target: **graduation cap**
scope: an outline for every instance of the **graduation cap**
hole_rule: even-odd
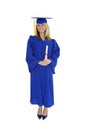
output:
[[[43,24],[47,23],[47,19],[53,19],[50,17],[32,17],[33,20],[34,18],[34,34],[36,34],[36,24]]]

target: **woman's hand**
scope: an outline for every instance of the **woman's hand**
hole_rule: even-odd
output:
[[[49,59],[45,59],[41,61],[37,64],[39,64],[45,66],[46,66],[51,63],[51,60]]]

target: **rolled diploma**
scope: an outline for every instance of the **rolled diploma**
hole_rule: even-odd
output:
[[[47,59],[48,55],[48,45],[46,45],[45,56],[45,61]]]

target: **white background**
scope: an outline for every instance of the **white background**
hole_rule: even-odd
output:
[[[42,1],[40,0],[1,0],[0,3],[0,130],[7,130],[5,129],[14,130],[18,129],[27,130],[31,130],[29,129],[36,130],[34,129],[43,130],[49,129],[66,130],[87,130],[87,56],[87,51],[86,47],[87,41],[87,7],[86,0],[51,0],[47,1],[47,0]],[[33,16],[46,16],[54,18],[48,21],[50,26],[51,34],[52,38],[55,38],[59,45],[61,50],[61,54],[56,69],[56,74],[54,75],[54,79],[55,105],[49,109],[49,114],[47,119],[43,121],[44,120],[38,120],[36,116],[37,110],[37,106],[31,105],[29,102],[29,96],[30,91],[29,84],[29,74],[26,62],[25,60],[26,52],[27,38],[28,40],[29,35],[33,35],[33,20],[30,18]]]

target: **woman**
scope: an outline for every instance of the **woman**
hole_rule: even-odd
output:
[[[26,62],[27,62],[30,74],[31,87],[30,99],[31,104],[36,104],[38,105],[38,109],[37,116],[40,120],[42,118],[43,120],[47,117],[48,113],[48,108],[54,105],[54,100],[53,83],[53,75],[55,72],[55,67],[57,64],[57,60],[60,54],[60,49],[56,41],[55,40],[50,38],[50,36],[49,27],[47,23],[47,19],[45,18],[37,18],[36,25],[36,35],[32,36],[29,37],[27,46],[26,57]]]

